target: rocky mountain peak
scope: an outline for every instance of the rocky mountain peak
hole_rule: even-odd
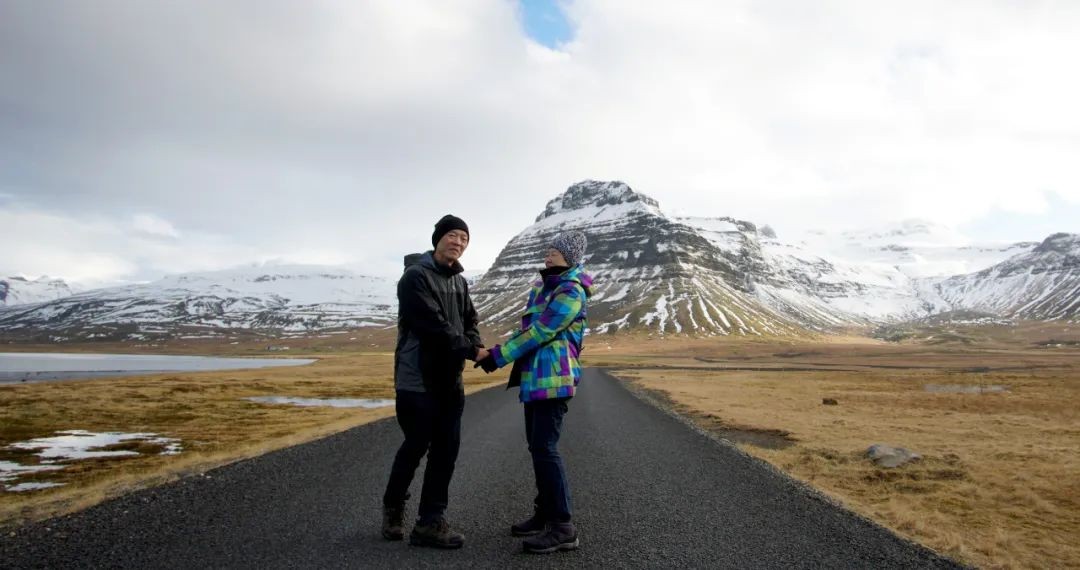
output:
[[[797,324],[751,297],[752,280],[747,276],[747,267],[756,261],[743,253],[741,232],[748,231],[756,236],[755,225],[730,218],[679,220],[664,215],[655,199],[635,191],[623,182],[586,180],[571,186],[551,202],[537,220],[511,240],[472,291],[474,302],[487,325],[504,332],[517,327],[522,302],[542,265],[541,251],[557,234],[571,229],[586,232],[589,245],[585,259],[586,271],[600,277],[589,303],[590,328],[599,333],[641,327],[663,334],[686,332],[726,335],[794,334]],[[732,248],[718,246],[702,234],[707,229],[724,245],[733,240]]]
[[[602,181],[586,180],[572,185],[561,195],[548,202],[544,211],[536,218],[536,222],[561,214],[627,204],[640,204],[644,209],[659,210],[659,203],[652,198],[634,191],[626,184],[620,181]]]
[[[1062,233],[1053,234],[1049,236],[1039,245],[1034,250],[1035,253],[1056,253],[1064,255],[1080,256],[1080,234]]]
[[[71,295],[73,290],[65,281],[61,279],[42,276],[32,280],[22,276],[12,276],[10,277],[0,277],[0,307],[46,301]]]

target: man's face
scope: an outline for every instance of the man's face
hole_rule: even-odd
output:
[[[469,236],[464,230],[451,230],[442,236],[436,245],[435,253],[435,257],[446,264],[451,264],[459,259],[466,249],[469,243]]]

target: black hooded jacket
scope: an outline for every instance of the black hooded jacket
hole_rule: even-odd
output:
[[[397,346],[395,352],[395,388],[401,390],[423,392],[463,391],[461,375],[466,359],[475,357],[476,351],[482,344],[477,328],[478,317],[469,295],[467,281],[459,274],[464,270],[457,261],[450,267],[441,266],[434,261],[432,251],[422,254],[413,254],[405,257],[405,269],[397,287],[399,306]]]

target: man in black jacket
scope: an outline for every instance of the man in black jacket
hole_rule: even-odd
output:
[[[417,521],[410,535],[410,544],[446,548],[460,548],[465,536],[451,529],[445,518],[449,488],[459,448],[461,421],[464,403],[462,376],[465,360],[480,360],[487,356],[477,329],[478,319],[458,260],[469,244],[469,230],[464,220],[447,214],[436,225],[432,237],[433,251],[405,256],[405,272],[398,283],[399,319],[394,373],[395,379],[397,420],[406,438],[396,454],[383,500],[384,504],[382,535],[389,540],[404,539],[404,510],[410,484],[421,459],[427,453],[427,459]]]

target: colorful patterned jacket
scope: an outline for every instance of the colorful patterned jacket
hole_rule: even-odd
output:
[[[511,362],[520,360],[515,367],[515,374],[520,373],[520,401],[525,402],[570,397],[575,394],[581,371],[579,357],[587,324],[586,301],[591,292],[592,279],[579,264],[560,273],[546,274],[532,286],[522,321],[521,329],[503,344],[492,349],[492,357],[500,368]]]

